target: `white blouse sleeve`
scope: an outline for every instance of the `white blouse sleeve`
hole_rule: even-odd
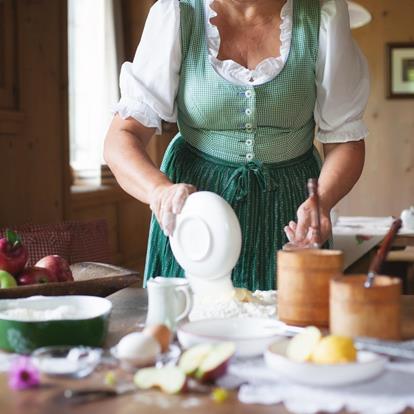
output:
[[[122,65],[120,77],[121,98],[113,110],[124,119],[132,117],[145,126],[155,128],[157,135],[161,133],[161,120],[174,123],[177,119],[177,110],[175,102],[178,88],[181,63],[180,18],[179,0],[159,0],[151,7],[133,62],[126,62]]]
[[[322,0],[319,52],[316,73],[317,99],[314,114],[317,127],[317,139],[323,143],[336,143],[361,140],[368,135],[368,130],[362,119],[369,95],[370,83],[367,61],[353,39],[351,34],[348,8],[345,0]]]

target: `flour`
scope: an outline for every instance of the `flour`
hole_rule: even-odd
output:
[[[241,300],[236,297],[227,301],[212,301],[201,296],[195,294],[193,308],[189,316],[190,321],[206,319],[217,318],[221,319],[226,318],[250,318],[248,317],[276,319],[277,317],[276,307],[277,295],[276,291],[256,291]]]
[[[63,305],[52,309],[37,309],[21,307],[12,307],[5,309],[0,312],[0,318],[18,321],[23,321],[30,322],[34,321],[38,322],[54,320],[81,319],[85,317],[85,315],[81,315],[78,309],[75,306]]]

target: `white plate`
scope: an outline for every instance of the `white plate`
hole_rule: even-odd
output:
[[[177,261],[185,271],[187,275],[191,275],[201,279],[208,280],[217,279],[230,273],[239,258],[241,247],[241,229],[237,216],[231,207],[223,198],[212,192],[202,191],[192,194],[188,197],[181,212],[177,217],[174,233],[170,238],[171,249]]]
[[[178,328],[177,333],[178,339],[181,345],[186,348],[203,343],[213,343],[230,341],[236,345],[236,355],[240,357],[250,357],[260,355],[265,351],[270,344],[278,340],[282,340],[281,333],[285,331],[286,325],[278,321],[261,318],[230,318],[226,319],[209,319],[191,322],[182,325]]]
[[[290,341],[285,339],[271,344],[265,353],[265,361],[267,365],[278,373],[295,382],[313,386],[337,386],[351,384],[365,381],[374,378],[383,372],[387,359],[372,352],[358,351],[357,356],[357,362],[353,363],[330,365],[325,365],[310,363],[300,363],[292,361],[285,356],[287,346]]]

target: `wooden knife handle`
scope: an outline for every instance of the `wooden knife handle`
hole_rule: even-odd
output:
[[[318,179],[310,178],[307,183],[309,199],[310,199],[312,203],[311,222],[311,227],[313,232],[312,241],[314,243],[320,248],[321,242],[321,234],[320,211],[320,203],[318,189]]]
[[[402,220],[398,218],[392,224],[382,243],[370,265],[369,272],[373,272],[374,274],[378,274],[381,270],[381,268],[391,247],[393,241],[398,232],[402,225]]]

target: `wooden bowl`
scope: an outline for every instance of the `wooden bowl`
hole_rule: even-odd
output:
[[[329,285],[332,278],[343,272],[343,252],[334,250],[308,249],[291,251],[279,251],[277,256],[278,276],[277,284],[278,288],[278,318],[288,324],[301,326],[314,325],[321,327],[327,327],[329,323]]]
[[[332,334],[354,337],[362,336],[390,340],[399,340],[401,336],[401,279],[385,276],[376,276],[374,285],[370,288],[365,288],[364,283],[366,279],[366,274],[357,274],[338,277],[331,281],[330,314],[330,329]]]

